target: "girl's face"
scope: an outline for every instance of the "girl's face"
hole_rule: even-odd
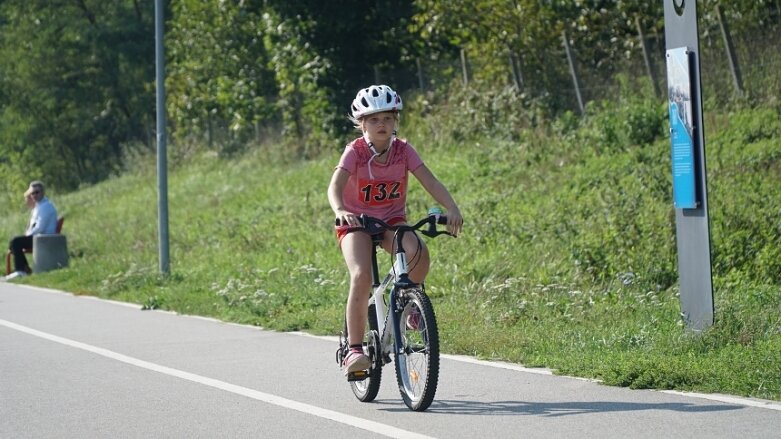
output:
[[[384,144],[391,138],[396,127],[396,113],[392,112],[383,112],[372,114],[363,118],[361,122],[363,131],[373,143],[380,144]]]

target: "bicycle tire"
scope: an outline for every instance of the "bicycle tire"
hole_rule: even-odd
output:
[[[421,288],[414,288],[401,291],[399,295],[399,328],[402,344],[401,348],[396,348],[395,370],[400,393],[405,404],[413,411],[425,411],[433,401],[437,389],[439,370],[439,338],[435,315],[431,301]],[[417,324],[408,318],[412,313],[414,317],[414,307],[418,307],[419,317]]]
[[[369,371],[369,377],[362,381],[355,381],[350,383],[352,391],[358,400],[362,402],[370,402],[374,400],[379,392],[382,375],[382,358],[376,313],[374,304],[370,304],[368,310],[368,322],[366,340],[366,351],[372,361],[372,365]]]

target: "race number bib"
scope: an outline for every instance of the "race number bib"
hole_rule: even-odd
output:
[[[365,205],[376,206],[388,204],[400,198],[404,192],[403,181],[397,181],[362,180],[359,183],[360,198]]]

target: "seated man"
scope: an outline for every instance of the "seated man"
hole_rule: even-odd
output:
[[[29,206],[33,205],[30,221],[24,236],[17,236],[12,239],[9,244],[9,249],[13,253],[15,271],[4,279],[9,280],[27,275],[31,270],[23,251],[25,249],[31,249],[33,246],[33,236],[40,234],[52,234],[56,233],[57,221],[57,212],[54,206],[45,195],[44,188],[44,184],[40,181],[32,181],[24,195]]]

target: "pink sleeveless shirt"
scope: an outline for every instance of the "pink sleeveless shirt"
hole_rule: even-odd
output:
[[[376,158],[369,163],[373,154],[362,136],[347,145],[336,169],[343,169],[350,174],[348,181],[344,189],[343,196],[344,205],[347,210],[357,215],[364,214],[386,221],[395,218],[406,218],[406,198],[408,178],[408,172],[413,171],[422,166],[423,162],[413,147],[405,141],[397,139],[392,143],[386,163],[378,163]]]

